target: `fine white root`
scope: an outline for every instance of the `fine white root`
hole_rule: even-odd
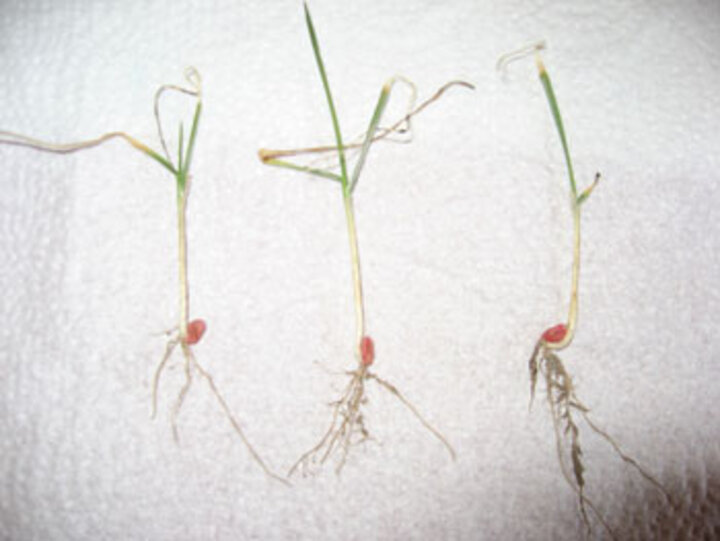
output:
[[[185,381],[176,398],[171,415],[171,424],[174,438],[177,444],[179,440],[179,434],[177,426],[177,419],[185,399],[192,385],[193,379],[193,372],[197,372],[206,382],[210,390],[233,429],[240,438],[254,461],[265,473],[269,477],[284,484],[290,486],[289,482],[272,471],[263,460],[247,437],[239,422],[231,410],[225,399],[218,389],[211,375],[197,360],[189,344],[181,340],[179,336],[175,336],[168,341],[164,354],[156,369],[153,380],[152,403],[152,418],[155,418],[157,410],[157,397],[160,377],[173,353],[176,347],[180,346],[183,356],[183,368],[185,376]]]
[[[604,518],[595,504],[585,493],[585,468],[582,449],[580,445],[580,431],[574,415],[579,414],[585,421],[590,430],[609,443],[620,458],[660,491],[672,503],[670,495],[660,482],[647,471],[634,459],[625,453],[611,436],[592,421],[589,415],[589,409],[578,398],[571,378],[559,356],[541,339],[536,346],[529,363],[531,383],[531,406],[534,395],[538,374],[542,375],[545,383],[548,405],[553,423],[558,460],[563,477],[577,495],[580,513],[588,534],[591,532],[591,522],[588,514],[588,510],[594,515],[611,538],[618,539],[617,535]]]
[[[370,435],[365,425],[361,407],[368,400],[365,396],[365,381],[372,380],[395,396],[418,420],[422,425],[441,441],[453,459],[457,459],[455,451],[446,438],[425,419],[411,402],[405,398],[395,386],[369,371],[367,366],[361,364],[357,370],[346,372],[350,379],[339,399],[331,404],[333,410],[331,422],[327,430],[316,445],[302,455],[289,471],[288,476],[292,476],[299,468],[304,474],[309,472],[314,465],[322,465],[336,452],[338,456],[335,472],[339,474],[346,463],[348,454],[351,447],[370,439]]]

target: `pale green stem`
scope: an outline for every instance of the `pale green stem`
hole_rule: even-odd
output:
[[[573,340],[578,317],[580,258],[580,244],[581,240],[580,229],[580,203],[582,199],[587,197],[594,186],[594,184],[579,197],[577,191],[575,177],[566,136],[561,116],[553,88],[544,65],[541,60],[538,51],[540,47],[536,47],[536,61],[538,70],[548,101],[561,143],[566,163],[571,191],[571,205],[574,225],[573,230],[574,240],[572,277],[570,299],[567,324],[567,330],[563,340],[556,342],[545,342],[545,347],[554,350],[561,350],[568,346]]]
[[[568,346],[573,340],[578,317],[579,297],[580,254],[581,243],[580,226],[580,207],[578,203],[574,201],[572,206],[574,226],[574,236],[573,259],[571,289],[567,325],[567,331],[563,340],[556,342],[545,342],[545,348],[553,350],[561,350]]]
[[[356,315],[356,346],[358,349],[358,360],[361,356],[359,349],[361,341],[365,334],[365,320],[364,301],[361,276],[361,270],[359,252],[359,246],[355,221],[352,194],[346,191],[344,194],[344,203],[348,232],[348,236],[350,248],[355,311]]]
[[[187,330],[189,314],[189,292],[187,270],[187,239],[186,216],[187,198],[189,187],[186,183],[185,189],[178,187],[177,201],[178,235],[178,253],[179,275],[179,298],[180,302],[179,325],[179,336],[181,343],[185,343],[187,335]]]

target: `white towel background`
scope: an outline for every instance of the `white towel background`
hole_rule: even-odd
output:
[[[718,536],[720,480],[718,354],[720,347],[719,255],[720,6],[716,1],[402,1],[314,2],[311,7],[345,134],[363,133],[384,79],[398,73],[415,80],[423,100],[449,79],[468,79],[477,91],[454,90],[416,119],[412,145],[375,145],[355,195],[370,332],[376,343],[376,372],[397,385],[458,450],[456,463],[398,401],[369,382],[365,418],[373,439],[353,450],[340,478],[329,464],[315,476],[293,478],[292,489],[268,479],[255,465],[202,382],[197,379],[179,416],[180,445],[173,441],[169,417],[183,378],[179,354],[161,382],[159,416],[150,420],[152,375],[178,313],[174,181],[164,170],[120,140],[67,157],[0,146],[0,232],[2,288],[0,346],[0,538],[9,539],[577,539],[583,535],[575,497],[559,473],[551,424],[542,393],[529,414],[527,361],[539,332],[566,317],[571,261],[571,222],[562,154],[531,56],[511,64],[504,78],[494,70],[499,55],[542,37],[550,46],[544,57],[559,99],[581,187],[601,170],[603,181],[583,208],[583,254],[579,330],[563,358],[594,418],[684,502],[675,513],[598,438],[583,430],[588,495],[624,539]],[[121,129],[156,147],[152,95],[163,82],[181,84],[184,67],[193,65],[203,74],[204,108],[193,167],[194,186],[188,209],[192,316],[207,319],[208,331],[195,350],[263,457],[281,474],[321,436],[353,360],[354,318],[346,233],[339,189],[329,181],[262,166],[256,150],[332,143],[331,128],[299,1],[175,1],[4,0],[0,6],[1,128],[53,141],[74,141]],[[163,117],[170,133],[189,113],[170,98]],[[402,112],[404,96],[399,92],[390,113]]]

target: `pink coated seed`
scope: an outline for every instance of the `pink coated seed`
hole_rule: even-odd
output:
[[[565,337],[567,333],[567,328],[565,324],[558,324],[546,330],[542,335],[542,340],[549,343],[554,343],[561,342]]]
[[[368,336],[364,336],[361,340],[360,344],[361,360],[363,366],[369,366],[373,364],[374,358],[374,343],[372,339]]]
[[[207,326],[204,320],[200,319],[195,319],[188,324],[187,330],[186,343],[189,345],[193,345],[199,342],[206,330]]]

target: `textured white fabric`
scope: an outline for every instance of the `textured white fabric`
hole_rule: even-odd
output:
[[[349,135],[363,132],[383,80],[398,72],[416,81],[423,99],[448,79],[468,79],[477,91],[454,90],[416,120],[413,144],[374,147],[356,193],[369,329],[376,343],[376,373],[396,384],[447,437],[459,453],[456,463],[395,399],[369,383],[365,417],[373,439],[353,450],[340,478],[330,467],[287,488],[268,479],[252,461],[201,381],[196,380],[179,417],[180,445],[171,438],[170,412],[183,381],[179,355],[161,383],[159,418],[150,420],[151,377],[177,315],[174,186],[166,172],[120,141],[66,157],[0,145],[1,363],[0,390],[0,538],[11,539],[577,539],[583,532],[574,495],[559,473],[550,420],[541,398],[529,414],[527,360],[539,332],[565,317],[570,273],[570,217],[560,149],[531,57],[511,64],[504,78],[494,70],[499,55],[537,38],[548,40],[545,58],[560,101],[581,186],[599,170],[605,178],[584,207],[580,321],[577,339],[563,357],[595,419],[684,502],[675,514],[600,440],[583,431],[588,494],[624,539],[719,535],[718,354],[720,347],[718,172],[720,8],[717,2],[571,1],[336,2],[315,0],[311,6],[342,123]],[[203,75],[205,107],[193,166],[194,187],[188,210],[192,316],[206,318],[209,332],[195,349],[264,458],[281,473],[320,437],[352,361],[354,327],[346,237],[339,190],[332,183],[262,166],[255,155],[259,147],[288,147],[331,142],[329,120],[298,1],[4,1],[0,7],[0,56],[3,74],[0,128],[56,141],[71,141],[122,129],[155,146],[152,96],[160,83],[181,83],[184,66],[195,65]],[[178,120],[171,101],[164,119],[171,128]]]

